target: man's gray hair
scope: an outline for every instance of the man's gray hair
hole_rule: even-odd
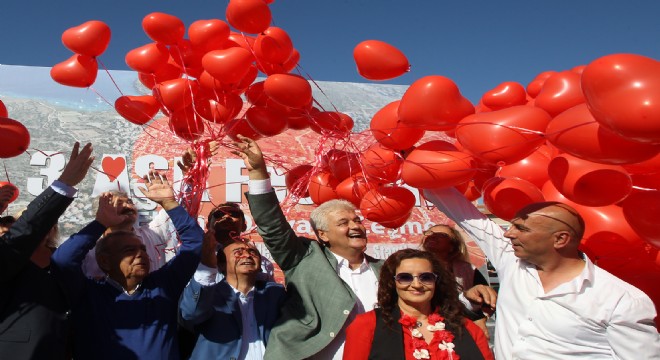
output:
[[[328,231],[328,216],[331,212],[339,210],[343,210],[356,211],[356,208],[354,204],[347,200],[341,199],[334,199],[323,203],[311,212],[310,217],[310,223],[315,233],[318,238],[318,230]]]

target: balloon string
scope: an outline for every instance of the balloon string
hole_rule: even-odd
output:
[[[573,130],[580,127],[590,125],[598,122],[594,120],[591,121],[589,121],[573,125],[569,127],[557,130],[558,131],[550,132],[545,132],[545,134],[546,138],[552,135],[560,134],[565,133],[571,130]]]
[[[457,123],[456,128],[463,127],[471,125],[490,125],[497,126],[513,130],[519,131],[523,133],[527,133],[541,136],[545,136],[545,133],[542,131],[533,130],[525,128],[507,125],[500,124],[489,122],[469,122],[471,123],[462,124],[458,124]]]
[[[104,70],[115,86],[116,88],[119,92],[121,96],[125,96],[124,95],[120,88],[110,73],[110,72],[101,60],[97,57],[96,59],[98,63],[100,63]]]
[[[196,161],[187,173],[182,182],[180,194],[181,194],[180,200],[191,216],[196,217],[199,212],[201,201],[209,175],[209,165],[208,160],[210,156],[210,151],[208,141],[201,141],[192,143],[192,149],[195,153]]]
[[[7,180],[7,182],[10,182],[11,184],[11,180],[10,180],[6,164],[4,160],[3,161],[3,166],[5,174],[5,176]]]
[[[303,72],[305,77],[311,81],[315,86],[324,96],[328,101],[334,110],[334,111],[339,112],[339,111],[332,101],[331,101],[329,97],[319,85],[311,76],[310,74],[306,72],[302,66],[302,65],[298,64],[297,63],[296,68],[300,75],[301,75],[301,77]],[[313,99],[316,104],[323,108],[320,104],[316,99]]]
[[[88,89],[95,93],[95,94],[114,109],[114,104],[113,104],[98,92],[91,86]]]

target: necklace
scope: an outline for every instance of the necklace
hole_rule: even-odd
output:
[[[453,333],[445,329],[444,318],[438,314],[434,313],[428,316],[427,323],[428,321],[427,330],[433,333],[433,338],[430,344],[438,343],[438,347],[441,351],[438,354],[440,359],[459,360],[460,358],[455,352],[453,343],[454,337]],[[429,346],[424,339],[422,332],[418,329],[422,326],[422,322],[411,316],[402,313],[399,323],[410,331],[412,337],[413,355],[414,359],[431,359],[431,354],[429,350]]]

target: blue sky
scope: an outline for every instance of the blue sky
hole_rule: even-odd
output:
[[[463,1],[423,0],[275,0],[271,5],[273,24],[287,30],[302,57],[300,64],[313,80],[353,82],[371,82],[358,75],[352,55],[353,47],[363,40],[376,39],[390,43],[405,53],[412,65],[411,73],[383,83],[407,85],[426,75],[443,75],[455,81],[465,96],[476,103],[483,93],[506,81],[517,81],[525,85],[544,70],[562,70],[586,63],[606,54],[628,52],[660,59],[660,1],[568,0],[539,1],[527,0],[467,0]],[[86,0],[32,1],[3,1],[0,25],[0,64],[49,67],[68,58],[72,53],[61,44],[61,35],[64,30],[90,20],[101,20],[109,25],[113,33],[109,48],[100,58],[109,69],[128,70],[123,59],[127,51],[150,42],[141,27],[142,17],[156,10],[178,16],[187,26],[196,20],[215,18],[224,20],[227,0],[119,0],[99,2]]]

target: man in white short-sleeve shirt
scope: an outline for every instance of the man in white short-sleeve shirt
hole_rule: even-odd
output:
[[[660,337],[653,323],[656,313],[652,301],[640,290],[596,266],[577,249],[584,232],[584,220],[572,207],[556,202],[536,203],[521,209],[512,221],[512,226],[506,232],[479,212],[464,196],[454,189],[425,190],[425,196],[449,217],[461,226],[478,244],[496,268],[500,281],[495,337],[495,356],[499,359],[660,359]]]

